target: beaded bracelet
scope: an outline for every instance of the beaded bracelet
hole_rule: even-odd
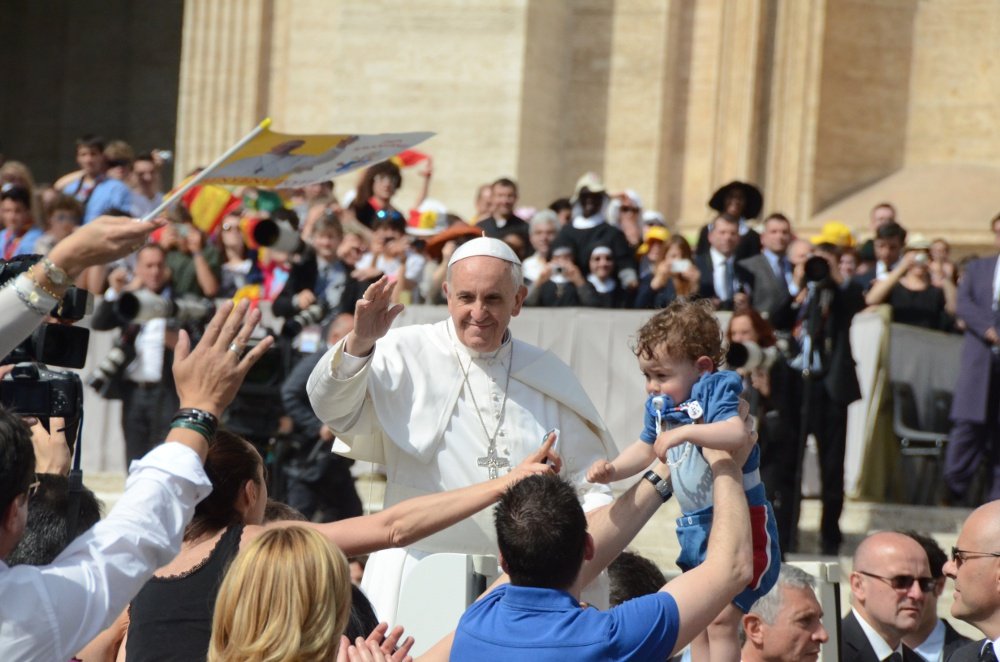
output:
[[[62,299],[62,296],[57,294],[41,283],[35,271],[37,265],[33,265],[30,269],[25,272],[28,277],[34,284],[36,288],[40,289],[58,302]],[[42,266],[40,267],[44,271],[46,267]]]
[[[210,444],[213,440],[218,427],[218,420],[216,416],[210,412],[203,410],[191,408],[179,409],[171,421],[170,428],[178,427],[191,430],[196,432],[203,436]]]
[[[43,288],[39,287],[27,274],[23,273],[13,280],[13,287],[19,299],[33,312],[39,315],[48,315],[51,311],[59,302],[59,298],[53,296]]]

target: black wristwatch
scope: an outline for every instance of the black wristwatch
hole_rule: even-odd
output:
[[[643,478],[651,483],[661,498],[662,502],[666,502],[672,497],[672,482],[668,479],[666,480],[662,478],[652,470],[648,470],[643,476]]]

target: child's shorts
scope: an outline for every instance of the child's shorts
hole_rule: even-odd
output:
[[[736,596],[732,602],[746,614],[755,602],[770,591],[777,581],[781,563],[781,555],[774,512],[770,503],[765,498],[762,504],[749,506],[753,553],[753,576],[746,589]],[[712,522],[712,507],[677,519],[677,535],[681,550],[676,562],[682,571],[687,571],[704,562],[707,550],[707,543]]]

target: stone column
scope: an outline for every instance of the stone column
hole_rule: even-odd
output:
[[[178,107],[175,177],[180,178],[196,166],[206,165],[239,139],[267,115],[270,48],[270,26],[273,9],[272,0],[188,0],[185,4]]]

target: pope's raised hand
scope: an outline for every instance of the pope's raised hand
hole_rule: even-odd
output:
[[[396,282],[390,282],[387,276],[383,276],[367,288],[363,297],[356,303],[354,329],[347,337],[345,348],[346,352],[354,356],[365,356],[370,353],[376,342],[386,334],[395,319],[403,311],[403,304],[392,304],[392,295]]]

